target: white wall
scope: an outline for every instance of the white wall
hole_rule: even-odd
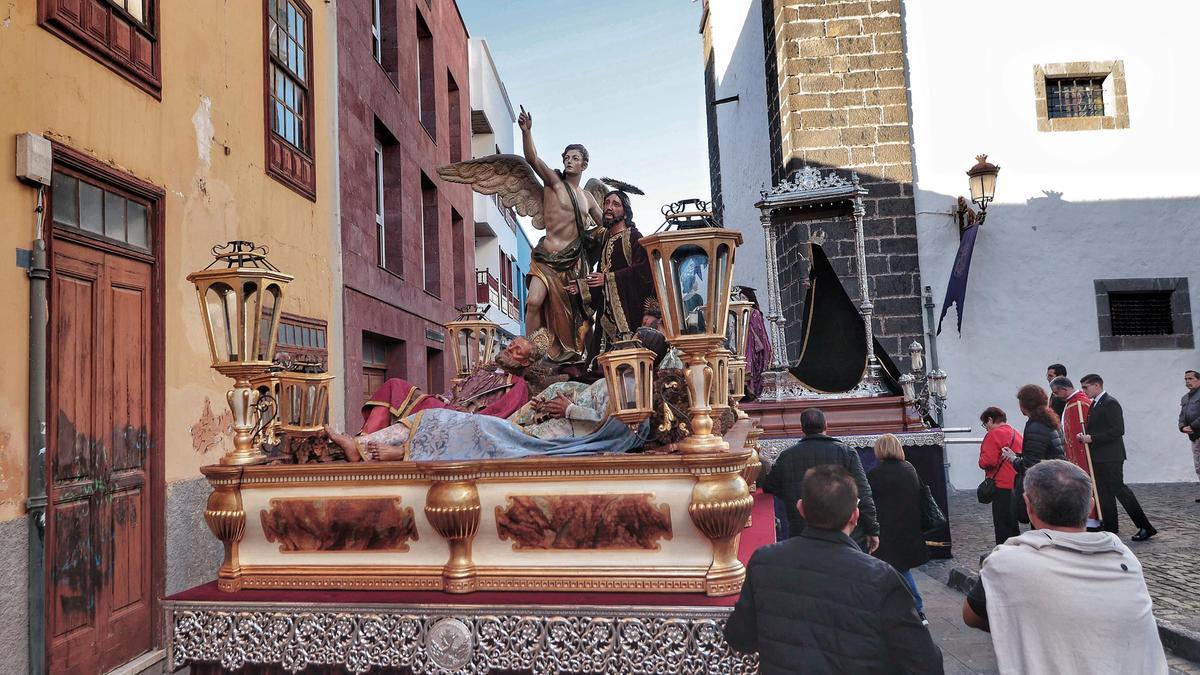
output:
[[[759,220],[760,211],[753,206],[760,198],[760,191],[771,186],[771,161],[768,128],[761,4],[759,0],[709,0],[709,20],[711,26],[716,86],[714,100],[738,96],[738,101],[717,105],[717,117],[725,227],[743,231],[743,244],[738,250],[734,282],[758,288],[760,298],[765,302],[766,276],[764,232]]]
[[[923,282],[933,287],[939,311],[959,240],[950,213],[955,196],[968,193],[965,171],[981,151],[1001,167],[996,196],[975,247],[961,337],[954,331],[952,308],[937,346],[952,391],[947,425],[978,427],[978,413],[988,405],[999,405],[1021,426],[1013,394],[1022,383],[1043,384],[1046,364],[1064,362],[1072,379],[1096,371],[1125,409],[1128,482],[1195,480],[1188,445],[1175,426],[1184,369],[1200,367],[1196,349],[1100,352],[1093,279],[1188,276],[1193,310],[1193,333],[1200,333],[1195,316],[1200,307],[1200,229],[1194,224],[1200,203],[1200,175],[1194,119],[1200,100],[1189,61],[1182,58],[1200,18],[1200,4],[1168,1],[1151,13],[1114,0],[994,3],[972,0],[904,2],[912,101],[920,262]],[[1042,63],[1123,60],[1128,90],[1130,129],[1040,133],[1036,128],[1033,67]],[[975,465],[977,447],[959,445],[951,453],[951,481],[958,487],[970,487],[983,477]]]
[[[513,153],[515,116],[505,87],[484,38],[471,38],[470,43],[470,94],[472,110],[482,110],[491,124],[493,133],[472,135],[472,151],[474,158],[494,154],[498,146],[501,153]],[[500,212],[492,197],[475,193],[473,197],[474,222],[485,224],[494,236],[476,238],[475,252],[476,268],[488,270],[494,278],[500,279],[500,251],[517,258],[517,233]],[[498,306],[491,306],[487,316],[505,331],[515,335],[523,333],[521,322],[503,314]]]

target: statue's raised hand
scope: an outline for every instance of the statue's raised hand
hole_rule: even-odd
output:
[[[518,126],[523,131],[529,131],[532,126],[532,115],[524,110],[523,106],[520,107],[521,111],[518,118]]]

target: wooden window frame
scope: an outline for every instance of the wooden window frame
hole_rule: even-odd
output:
[[[295,357],[300,356],[317,359],[328,369],[330,364],[328,349],[329,342],[328,323],[324,320],[285,312],[281,312],[280,323],[281,327],[285,325],[315,331],[324,335],[324,346],[307,346],[284,343],[277,339],[277,352],[285,352]]]
[[[263,0],[262,8],[263,22],[263,42],[265,167],[267,173],[301,195],[312,201],[316,202],[316,182],[315,161],[316,155],[314,89],[312,12],[305,0],[276,0],[294,6],[303,15],[305,23],[305,81],[298,82],[303,92],[303,102],[306,113],[303,118],[303,133],[307,141],[305,150],[298,148],[273,131],[271,121],[273,102],[271,80],[272,67],[277,63],[270,49],[270,25],[269,0]],[[280,68],[290,73],[284,64],[277,64]]]
[[[159,0],[145,0],[144,18],[140,22],[122,7],[107,0],[37,0],[38,25],[75,47],[157,100],[162,98],[161,56],[160,51]],[[128,42],[123,44],[122,36],[128,36]]]

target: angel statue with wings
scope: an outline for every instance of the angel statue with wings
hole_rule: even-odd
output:
[[[531,217],[534,227],[546,232],[533,250],[525,318],[527,335],[545,327],[553,337],[547,356],[560,365],[583,363],[591,322],[591,292],[586,279],[598,256],[602,237],[600,201],[607,190],[603,183],[594,179],[581,189],[581,177],[588,164],[588,150],[581,144],[569,144],[562,154],[563,170],[553,170],[538,156],[531,133],[532,116],[522,108],[517,122],[522,132],[524,156],[500,154],[459,162],[439,168],[439,173],[446,181],[469,184],[476,192],[487,195],[497,194],[504,206],[515,209],[520,215]]]

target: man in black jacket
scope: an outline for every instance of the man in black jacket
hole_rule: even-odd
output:
[[[723,630],[727,642],[735,651],[759,653],[760,674],[769,675],[788,673],[943,673],[943,659],[928,630],[919,620],[908,587],[891,565],[863,553],[848,536],[860,517],[855,481],[843,467],[827,464],[810,469],[802,482],[804,497],[799,508],[808,521],[802,535],[759,549],[751,556],[741,594]]]
[[[1085,432],[1078,435],[1079,440],[1090,445],[1095,479],[1100,502],[1100,511],[1103,516],[1102,529],[1118,534],[1116,503],[1118,499],[1138,530],[1131,540],[1144,542],[1158,532],[1150,523],[1132,490],[1123,481],[1123,464],[1126,459],[1126,453],[1123,437],[1125,433],[1122,408],[1119,402],[1105,392],[1102,378],[1096,374],[1089,374],[1081,378],[1081,389],[1093,400]]]
[[[797,509],[797,501],[802,498],[802,483],[807,469],[828,464],[841,466],[852,475],[857,485],[861,518],[852,538],[866,551],[872,554],[879,545],[879,528],[871,489],[857,452],[834,438],[825,435],[827,421],[822,411],[816,408],[808,408],[801,413],[801,424],[804,438],[781,453],[762,483],[764,492],[777,496],[783,501],[787,512],[789,537],[799,536],[805,527],[804,519]]]

